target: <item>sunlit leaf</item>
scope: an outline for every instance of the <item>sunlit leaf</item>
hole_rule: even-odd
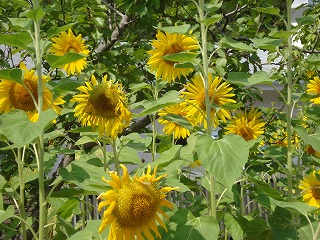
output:
[[[226,37],[224,38],[222,38],[219,43],[222,48],[230,48],[236,50],[243,51],[247,51],[252,52],[256,50],[251,46],[247,45],[243,43],[232,39],[233,38]]]
[[[0,223],[1,223],[6,220],[14,216],[15,210],[13,205],[9,205],[7,209],[5,211],[1,210],[0,211]]]
[[[24,71],[20,69],[14,68],[10,69],[1,69],[0,72],[0,79],[5,80],[7,80],[15,82],[22,84],[23,84],[23,81]]]
[[[271,84],[275,81],[274,77],[269,76],[267,72],[263,71],[259,71],[257,72],[256,72],[252,75],[242,72],[231,72],[228,74],[228,78],[227,81],[234,84],[239,84],[245,86],[251,86],[257,84]]]
[[[38,7],[40,8],[30,10],[26,12],[26,16],[30,19],[34,21],[38,21],[44,17],[45,16],[45,12],[41,9],[43,8]]]
[[[75,23],[71,23],[71,24],[64,25],[60,27],[51,27],[47,32],[47,37],[49,38],[53,37],[53,36],[65,31],[69,29],[70,28],[72,28]]]
[[[215,14],[211,16],[210,17],[205,19],[201,21],[199,21],[207,26],[211,26],[210,25],[214,24],[222,19],[223,16],[220,14]]]
[[[62,56],[58,56],[51,54],[45,55],[44,57],[50,65],[53,68],[57,68],[61,67],[66,64],[82,59],[86,57],[86,56],[81,54],[70,52],[69,52]]]
[[[281,39],[263,38],[256,39],[252,39],[252,40],[255,46],[256,47],[260,49],[267,50],[275,51],[283,42],[283,40]]]
[[[37,122],[31,122],[28,118],[27,113],[21,110],[15,110],[0,116],[0,132],[6,136],[10,141],[14,143],[15,147],[20,148],[30,143],[39,136],[43,132],[45,128],[50,122],[57,117],[57,115],[54,110],[50,109],[42,113],[42,114]]]
[[[189,30],[191,26],[190,24],[185,24],[183,25],[167,27],[155,27],[158,29],[165,32],[171,33],[175,33],[186,34]]]
[[[305,128],[301,127],[297,126],[299,127],[294,128],[297,133],[306,144],[310,144],[316,151],[320,152],[320,133],[308,134]]]
[[[32,39],[28,33],[16,33],[12,34],[0,34],[0,44],[4,44],[7,45],[24,49],[26,49],[27,44],[31,42],[32,40]]]
[[[237,135],[231,135],[227,135],[219,140],[215,140],[209,136],[201,136],[197,139],[196,146],[196,151],[201,162],[206,171],[210,173],[220,182],[227,188],[231,190],[232,186],[236,180],[240,177],[243,170],[243,165],[247,162],[249,151],[249,147],[246,141],[241,137]]]
[[[197,56],[197,54],[184,52],[180,52],[182,53],[177,53],[166,55],[163,58],[163,59],[174,62],[195,62],[195,60]]]
[[[279,8],[271,7],[254,7],[256,8],[251,8],[256,11],[265,13],[273,15],[280,16],[279,13],[280,13],[280,9]]]
[[[28,29],[32,25],[32,21],[30,19],[26,18],[9,18],[9,20],[13,26],[19,27],[24,29]]]

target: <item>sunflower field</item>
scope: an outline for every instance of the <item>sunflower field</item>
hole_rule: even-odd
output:
[[[87,0],[0,0],[0,239],[43,240],[145,240],[320,240],[320,1],[313,0]]]

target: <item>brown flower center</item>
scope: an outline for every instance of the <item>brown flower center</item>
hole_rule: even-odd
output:
[[[179,43],[175,42],[174,42],[172,43],[171,43],[169,47],[165,49],[164,53],[163,51],[163,56],[164,56],[177,53],[183,52],[183,48]],[[173,65],[177,62],[166,60],[163,60],[168,64]]]
[[[245,139],[243,140],[247,140],[246,141],[254,139],[254,133],[252,129],[248,127],[244,126],[239,129],[239,133],[237,133]]]
[[[320,199],[320,186],[316,186],[312,188],[312,191],[314,198],[319,199]]]
[[[115,209],[115,215],[118,221],[123,227],[127,227],[140,226],[146,224],[156,213],[160,200],[160,192],[154,186],[141,183],[135,180],[134,180],[126,186],[118,190],[118,196],[117,205]]]
[[[38,97],[38,90],[37,83],[33,81],[29,80],[26,79],[24,82],[26,86],[26,87],[21,84],[17,83],[13,84],[13,85],[10,92],[10,99],[13,105],[16,109],[20,109],[26,111],[31,111],[35,110],[35,106],[34,102],[30,93],[31,92],[35,100],[37,101]]]
[[[100,117],[107,118],[113,118],[117,116],[118,114],[117,106],[119,101],[119,94],[116,89],[110,88],[105,85],[99,85],[94,89],[92,90],[90,94],[89,101],[90,102],[95,114]]]

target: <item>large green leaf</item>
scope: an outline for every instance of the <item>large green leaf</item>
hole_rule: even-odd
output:
[[[31,42],[32,40],[32,39],[28,33],[16,33],[12,34],[0,34],[0,44],[4,44],[7,45],[24,49],[26,49],[27,44]]]
[[[293,202],[279,201],[275,199],[271,198],[270,197],[271,202],[278,206],[283,208],[288,209],[294,210],[300,213],[305,216],[306,215],[310,212],[311,212],[317,209],[316,207],[313,207],[303,202]]]
[[[0,79],[5,80],[7,80],[15,82],[22,84],[23,84],[23,81],[24,71],[20,69],[14,68],[10,69],[4,69],[0,70]]]
[[[194,53],[182,52],[181,53],[177,53],[165,55],[163,58],[163,59],[174,62],[181,62],[179,63],[186,62],[195,62],[195,60],[197,56],[198,55]]]
[[[320,54],[318,53],[312,53],[311,55],[310,53],[306,59],[308,63],[309,62],[311,64],[319,65],[320,63]]]
[[[280,10],[279,8],[271,7],[254,7],[256,8],[251,8],[256,11],[265,13],[273,15],[280,16],[279,13],[280,15]]]
[[[222,48],[230,48],[235,50],[244,51],[252,52],[256,50],[251,46],[245,44],[232,39],[233,38],[226,37],[224,38],[222,38],[219,43]]]
[[[218,238],[219,230],[219,225],[216,219],[210,216],[194,217],[190,211],[186,209],[179,209],[175,214],[170,217],[169,224],[169,230],[168,234],[164,234],[164,239],[167,240],[171,239],[180,240],[182,239],[187,240],[212,240]]]
[[[231,214],[227,213],[225,214],[224,215],[224,223],[226,228],[228,232],[232,237],[233,240],[242,240],[243,238],[243,231],[241,228],[241,227],[238,222]]]
[[[56,68],[62,67],[64,65],[84,58],[87,56],[81,54],[70,52],[69,52],[62,56],[59,56],[51,54],[45,55],[44,57],[53,69]]]
[[[80,239],[85,240],[89,240],[93,239],[92,236],[92,232],[88,230],[84,230],[86,229],[79,231],[75,234],[68,238],[67,240],[78,240]]]
[[[0,116],[0,132],[4,135],[13,143],[15,148],[20,148],[30,143],[39,136],[44,130],[47,125],[54,119],[58,116],[54,110],[50,109],[42,113],[37,122],[31,122],[28,118],[27,113],[21,110],[15,110]]]
[[[228,78],[227,81],[234,84],[237,84],[245,86],[251,86],[257,84],[267,84],[271,85],[276,79],[277,78],[273,76],[269,76],[267,72],[263,71],[259,71],[257,72],[256,72],[252,75],[242,72],[231,72],[228,74]]]
[[[1,210],[0,211],[0,223],[1,223],[7,219],[8,219],[14,216],[15,210],[13,205],[9,205],[7,209],[5,211]]]
[[[171,33],[175,33],[186,34],[189,30],[191,26],[190,24],[185,24],[183,25],[176,26],[164,27],[157,27],[157,29],[158,29],[165,32]]]
[[[254,43],[255,47],[260,49],[267,50],[275,51],[283,42],[283,40],[281,39],[263,38],[255,38],[257,39],[252,39],[253,43]]]
[[[68,182],[74,183],[76,185],[81,189],[98,194],[107,190],[110,187],[102,180],[102,176],[109,178],[109,177],[103,169],[102,167],[98,167],[90,163],[90,161],[84,161],[81,159],[73,162],[65,168],[61,168],[59,171],[60,177],[64,180]]]
[[[214,14],[212,15],[208,18],[205,19],[199,22],[205,24],[207,26],[214,24],[222,19],[223,16],[220,14]]]
[[[297,133],[306,144],[310,144],[315,150],[320,152],[320,133],[308,134],[306,130],[302,127],[297,127],[295,128],[294,128]]]
[[[253,183],[268,196],[278,200],[283,200],[283,199],[280,193],[275,189],[271,187],[268,183],[252,178],[249,177],[248,180]]]
[[[270,227],[267,223],[265,219],[260,218],[256,218],[254,219],[246,222],[243,228],[244,236],[244,240],[259,240],[257,239],[269,240],[273,239],[273,237],[272,232]]]
[[[136,150],[130,147],[125,146],[125,147],[122,148],[119,155],[119,162],[124,163],[139,164],[143,163],[138,155]]]
[[[206,171],[210,173],[220,181],[223,185],[231,191],[232,186],[235,181],[240,177],[244,165],[247,161],[249,152],[249,147],[247,143],[241,136],[235,135],[227,135],[219,140],[215,140],[209,136],[204,135],[198,138],[196,144],[196,151],[201,162]]]
[[[30,10],[26,12],[26,16],[30,19],[34,21],[38,21],[44,17],[45,16],[45,12],[41,9],[43,8],[38,7],[40,8]]]
[[[47,37],[50,38],[57,34],[59,34],[61,32],[68,30],[70,28],[72,28],[75,23],[71,23],[71,24],[64,25],[60,27],[51,27],[47,32]]]
[[[144,100],[142,101],[131,105],[132,108],[140,108],[144,109],[138,114],[133,115],[136,117],[139,117],[147,115],[151,113],[153,113],[161,109],[174,104],[180,102],[179,94],[177,91],[173,90],[171,90],[163,95],[161,98],[155,101],[150,101]]]

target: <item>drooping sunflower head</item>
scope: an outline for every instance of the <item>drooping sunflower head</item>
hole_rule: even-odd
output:
[[[260,112],[256,109],[252,108],[249,112],[245,111],[236,111],[235,115],[229,124],[225,127],[226,133],[226,134],[230,134],[232,133],[243,137],[245,141],[256,139],[256,138],[264,133],[264,126],[265,124],[260,117],[262,116],[262,112]]]
[[[311,95],[312,95],[316,96],[309,101],[312,102],[315,104],[320,104],[320,79],[318,77],[314,77],[312,81],[311,79],[310,81],[307,85],[307,93]]]
[[[190,131],[178,123],[176,122],[167,120],[163,118],[169,114],[174,114],[180,116],[183,120],[187,121],[189,120],[185,117],[187,116],[187,112],[185,109],[184,103],[179,103],[167,107],[163,109],[159,110],[158,114],[160,117],[158,121],[160,123],[165,125],[163,132],[168,135],[174,134],[174,138],[177,139],[182,138],[186,138],[190,135]]]
[[[317,171],[313,170],[313,171],[305,176],[300,182],[299,188],[302,190],[303,200],[305,202],[311,206],[315,207],[320,208],[320,180],[319,182],[320,171]]]
[[[149,60],[147,63],[150,67],[150,72],[155,72],[155,76],[167,82],[174,82],[176,78],[180,79],[181,75],[185,76],[194,70],[191,68],[175,68],[174,66],[175,62],[164,59],[164,56],[177,53],[186,52],[191,52],[194,50],[200,49],[199,48],[196,38],[182,34],[174,33],[165,33],[158,31],[156,39],[151,42],[153,49],[147,52],[150,56]]]
[[[101,232],[105,230],[107,226],[111,225],[108,240],[135,240],[133,239],[143,240],[146,238],[149,240],[155,239],[150,231],[151,229],[157,237],[162,238],[157,227],[157,223],[167,230],[165,225],[159,214],[163,215],[166,218],[168,218],[166,214],[160,209],[163,207],[173,208],[172,203],[165,199],[167,193],[177,188],[165,187],[160,189],[157,185],[157,183],[164,175],[157,177],[157,168],[155,168],[152,174],[150,166],[148,166],[147,173],[141,176],[135,176],[134,178],[130,178],[127,168],[123,165],[120,165],[123,171],[123,176],[121,177],[115,172],[110,172],[111,180],[102,179],[112,187],[112,189],[99,195],[98,199],[102,200],[99,204],[98,209],[100,211],[105,208],[103,215],[102,222],[98,231]]]
[[[87,47],[84,43],[85,41],[80,34],[77,36],[74,35],[71,29],[70,28],[67,32],[63,32],[61,33],[56,37],[52,38],[53,45],[52,43],[50,50],[53,54],[54,54],[58,56],[62,56],[69,52],[77,53],[79,54],[88,55],[89,51]],[[61,66],[65,70],[68,75],[74,75],[77,71],[77,73],[81,73],[87,65],[86,57],[85,57],[81,59],[64,65],[65,66]]]
[[[26,67],[24,63],[20,63],[20,69],[24,70],[23,84],[16,82],[11,81],[3,79],[0,83],[0,113],[5,113],[11,111],[15,109],[19,109],[27,112],[29,118],[31,122],[36,122],[38,119],[38,111],[36,105],[38,102],[38,78],[36,75],[34,70],[30,70]],[[44,85],[43,96],[43,111],[52,108],[58,113],[60,113],[61,109],[59,105],[63,104],[65,101],[60,98],[53,100],[53,96],[50,90],[45,86],[46,82],[50,78],[47,76],[43,76],[42,79]]]
[[[219,77],[215,77],[214,80],[211,71],[208,74],[208,89],[210,104],[218,107],[211,107],[210,115],[211,115],[211,124],[216,128],[219,124],[219,119],[224,122],[231,117],[229,110],[223,108],[224,105],[229,104],[237,102],[231,98],[236,94],[230,93],[233,88]],[[181,98],[183,98],[186,105],[187,117],[191,118],[194,124],[204,124],[204,127],[207,128],[206,111],[205,90],[203,78],[200,74],[196,74],[191,82],[187,83],[185,87],[186,91],[181,93]]]
[[[124,92],[123,92],[121,84],[117,84],[110,80],[107,80],[107,76],[104,76],[100,84],[92,74],[91,81],[85,82],[85,85],[78,88],[81,93],[74,96],[71,101],[79,103],[74,110],[76,116],[84,126],[90,126],[93,128],[98,127],[99,136],[105,135],[107,137],[116,138],[118,134],[122,132],[124,128],[128,126],[132,117],[131,113],[128,109],[127,103],[127,99]]]

